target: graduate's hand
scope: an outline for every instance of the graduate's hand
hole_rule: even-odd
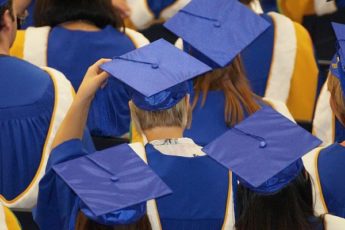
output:
[[[126,1],[127,0],[112,0],[112,3],[115,8],[119,11],[122,18],[126,18],[130,16],[131,11]]]
[[[93,99],[97,91],[101,88],[105,87],[109,74],[100,69],[100,66],[105,63],[111,61],[111,59],[101,59],[98,61],[93,65],[89,67],[84,77],[82,84],[81,84],[77,93],[76,100],[83,102],[90,103]]]

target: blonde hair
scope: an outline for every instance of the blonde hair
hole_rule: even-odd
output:
[[[190,126],[191,120],[191,109],[189,105],[189,96],[186,96],[172,108],[166,110],[156,111],[146,111],[138,108],[131,100],[129,104],[131,112],[131,116],[132,120],[138,131],[142,133],[144,130],[148,130],[157,127],[180,127],[184,129]]]
[[[332,109],[335,115],[344,127],[345,125],[345,104],[343,91],[340,83],[339,79],[330,73],[329,72],[328,79],[328,84],[327,86],[329,91],[331,95],[330,102]]]
[[[225,96],[225,108],[224,112],[225,122],[227,126],[233,126],[244,120],[245,114],[250,115],[254,113],[260,109],[260,105],[258,103],[259,97],[252,92],[247,79],[241,59],[238,55],[229,66],[215,70],[197,78],[194,85],[195,96],[192,107],[195,108],[201,92],[203,96],[201,105],[203,106],[206,102],[207,96],[209,90],[222,90]]]

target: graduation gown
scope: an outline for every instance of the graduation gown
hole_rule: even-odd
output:
[[[231,178],[227,170],[207,156],[189,157],[178,156],[179,154],[183,155],[186,151],[191,155],[200,153],[201,147],[197,146],[190,139],[182,138],[175,142],[168,141],[157,145],[148,144],[144,147],[141,143],[135,143],[130,145],[139,156],[150,165],[153,170],[162,178],[164,182],[174,190],[173,194],[155,200],[147,201],[147,212],[151,225],[154,230],[186,229],[198,229],[203,230],[228,228],[233,216],[227,215],[227,210],[232,200],[231,187]],[[37,208],[34,214],[35,220],[41,229],[74,229],[76,218],[80,207],[80,201],[74,193],[59,177],[51,168],[53,165],[82,156],[89,153],[83,147],[79,140],[72,140],[64,143],[53,150],[47,166],[47,172],[40,184],[40,193]],[[93,218],[104,223],[111,224],[111,220],[110,215]],[[162,148],[166,151],[173,151],[170,155],[160,152]]]
[[[127,28],[124,33],[110,26],[95,32],[90,32],[74,30],[68,30],[62,27],[58,26],[53,28],[47,27],[34,28],[30,27],[25,31],[18,32],[17,38],[12,49],[13,54],[39,66],[50,66],[64,73],[66,77],[70,80],[75,90],[77,91],[82,81],[83,77],[89,66],[93,64],[101,58],[112,58],[115,56],[119,56],[141,46],[148,44],[148,40],[139,33]],[[87,123],[89,129],[92,135],[97,136],[120,137],[129,132],[130,114],[128,104],[130,97],[125,85],[113,78],[110,78],[107,85],[104,89],[97,92],[91,107]]]
[[[260,96],[266,97],[284,102],[288,107],[295,120],[300,123],[310,124],[312,120],[317,93],[318,81],[318,67],[315,59],[312,41],[307,31],[299,24],[292,21],[287,17],[277,13],[272,12],[261,16],[272,25],[272,26],[242,52],[241,55],[249,81],[253,91]],[[260,58],[258,58],[257,54],[260,54]]]
[[[55,70],[48,68],[41,69],[26,62],[10,56],[0,56],[0,70],[1,74],[0,85],[0,125],[1,129],[0,138],[1,177],[0,194],[0,202],[9,207],[14,208],[28,210],[32,208],[36,203],[38,188],[38,183],[44,173],[45,166],[51,149],[51,144],[60,125],[73,99],[73,89],[70,84],[63,75]]]
[[[330,93],[327,88],[328,82],[326,81],[322,88],[321,92],[317,101],[314,120],[313,121],[313,134],[323,141],[324,146],[330,145],[336,142],[341,142],[345,140],[345,129],[343,125],[338,121],[333,112],[330,105]]]
[[[201,93],[196,107],[194,108],[192,116],[192,123],[190,129],[185,130],[185,136],[189,137],[195,141],[198,145],[205,146],[212,141],[227,131],[230,127],[227,126],[224,119],[224,102],[225,100],[223,92],[219,91],[210,91],[207,96],[207,98],[204,106],[202,106],[202,99],[203,95]],[[291,118],[291,115],[285,104],[281,102],[268,99],[265,98],[264,101],[270,105],[279,112],[288,117]]]
[[[327,213],[340,217],[345,218],[345,182],[343,184],[345,172],[344,168],[345,160],[345,148],[339,144],[337,143],[325,148],[317,148],[302,158],[306,169],[311,176],[313,183],[313,192],[315,203],[315,211],[317,215],[321,215]]]

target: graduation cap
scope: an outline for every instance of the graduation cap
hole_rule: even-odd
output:
[[[236,0],[192,0],[186,7],[181,10],[172,18],[164,24],[165,27],[180,37],[191,46],[189,51],[194,56],[211,66],[217,68],[227,66],[239,53],[249,45],[271,25],[253,12],[247,7]]]
[[[342,89],[344,93],[345,91],[345,25],[343,24],[336,23],[332,23],[333,28],[337,39],[337,52],[335,56],[333,57],[331,67],[330,65],[330,70],[332,74],[340,80]]]
[[[187,81],[212,69],[203,63],[184,52],[162,39],[148,45],[119,57],[115,57],[112,61],[101,66],[102,69],[129,86],[133,89],[132,96],[133,103],[141,109],[149,111],[163,110],[171,108],[190,92],[190,85]]]
[[[301,157],[321,144],[321,141],[270,107],[266,106],[259,111],[255,113],[205,147],[204,146],[203,151],[237,175],[241,184],[255,192],[262,194],[271,194],[279,191],[297,177],[303,168]]]
[[[111,213],[117,212],[117,218],[113,224],[119,224],[132,223],[145,214],[146,208],[146,201],[152,199],[160,197],[172,193],[168,187],[132,149],[127,143],[119,146],[89,155],[54,166],[53,169],[71,189],[72,189],[89,211],[85,213],[91,213],[94,218]]]

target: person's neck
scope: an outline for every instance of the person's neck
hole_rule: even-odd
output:
[[[8,49],[1,47],[0,48],[0,55],[9,55],[9,49],[7,48]]]
[[[3,41],[1,42],[0,43],[0,55],[9,55],[10,51],[10,47],[7,41],[7,40],[4,39],[5,36],[1,36],[0,41]]]
[[[175,139],[182,138],[183,136],[184,129],[180,127],[157,127],[147,130],[145,130],[144,133],[146,137],[148,142],[155,141],[153,140],[171,139]]]
[[[60,24],[63,28],[70,30],[74,30],[89,31],[98,31],[101,29],[97,27],[97,26],[90,22],[85,20],[79,20],[75,21],[71,21]]]

